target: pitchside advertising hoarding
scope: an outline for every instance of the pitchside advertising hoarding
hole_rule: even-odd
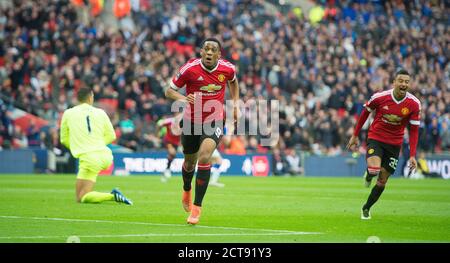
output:
[[[306,156],[302,162],[306,176],[332,176],[337,177],[356,176],[354,177],[362,176],[366,168],[365,156],[362,155],[357,158],[350,156],[336,156],[332,157],[320,156]],[[104,175],[125,175],[129,174],[152,175],[160,175],[167,166],[167,156],[166,152],[157,152],[155,153],[114,153],[114,164],[106,170],[100,173]],[[44,173],[48,168],[48,150],[39,149],[17,150],[6,150],[0,151],[0,174],[23,173]],[[222,174],[230,175],[251,176],[266,176],[271,175],[273,171],[272,164],[272,154],[263,155],[256,154],[254,155],[223,155],[224,160],[220,168]],[[426,157],[426,163],[430,172],[435,172],[445,179],[450,179],[450,155],[444,154],[442,155],[430,155]],[[408,164],[404,165],[404,160],[400,157],[396,172],[392,176],[401,176],[409,173]],[[175,174],[181,173],[181,167],[183,160],[182,154],[178,154],[171,166],[171,170]],[[74,163],[74,169],[78,168],[78,163]],[[30,154],[22,154],[27,151]],[[8,161],[11,157],[14,161]],[[17,167],[17,163],[22,164]],[[22,170],[26,167],[26,171]]]
[[[307,156],[304,160],[304,168],[306,176],[330,176],[343,177],[350,176],[359,177],[363,175],[367,167],[366,158],[365,154],[357,157],[352,157],[350,154],[345,156],[335,156],[331,157],[323,156]],[[430,172],[439,174],[443,179],[450,179],[450,155],[430,155],[425,158],[426,164]],[[400,156],[396,171],[392,176],[403,176],[409,174],[409,170],[408,163],[405,164],[405,159]],[[413,174],[419,173],[418,172],[417,168]],[[412,178],[418,178],[413,176],[412,176]]]
[[[448,155],[435,155],[425,158],[429,171],[430,172],[439,174],[442,178],[446,179],[450,179],[450,156]],[[405,166],[404,170],[404,174],[408,173],[407,172],[408,167],[409,163],[408,162]]]
[[[445,179],[450,179],[450,162],[449,158],[444,156],[440,156],[433,160],[427,160],[428,167],[430,171],[431,172],[435,172],[439,174]]]
[[[153,152],[151,153],[114,153],[114,163],[110,168],[102,172],[101,174],[106,175],[110,174],[119,175],[161,175],[167,167],[167,154],[163,152]],[[270,154],[227,155],[223,154],[222,157],[222,163],[219,168],[222,175],[258,176],[267,176],[271,175],[272,171],[271,163],[272,157]],[[183,157],[181,154],[177,154],[170,167],[172,173],[177,174],[181,174],[181,172],[183,161]]]

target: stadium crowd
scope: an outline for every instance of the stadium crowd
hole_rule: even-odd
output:
[[[233,136],[225,139],[221,149],[227,153],[263,152],[273,150],[276,162],[297,173],[299,168],[297,150],[319,155],[338,155],[342,153],[365,101],[375,92],[390,88],[391,77],[398,68],[406,68],[412,75],[411,92],[419,98],[422,104],[422,120],[420,130],[419,149],[426,152],[450,151],[450,16],[450,6],[447,1],[316,1],[309,14],[296,6],[282,13],[270,1],[254,0],[202,1],[157,1],[149,0],[133,1],[132,10],[126,21],[128,26],[117,31],[101,22],[100,17],[91,17],[87,23],[80,23],[78,7],[67,1],[42,0],[38,6],[30,1],[14,1],[12,7],[3,7],[0,11],[0,83],[1,105],[0,141],[4,147],[7,140],[14,148],[30,145],[49,145],[58,143],[54,136],[63,111],[75,103],[76,91],[83,83],[93,88],[97,101],[110,115],[118,136],[116,143],[136,151],[162,148],[162,141],[156,133],[156,121],[170,114],[170,103],[163,95],[175,70],[196,54],[201,42],[207,36],[217,36],[223,43],[222,56],[237,66],[241,97],[244,101],[263,99],[280,101],[280,130],[281,138],[276,146],[271,149],[258,145],[258,136]],[[7,110],[11,101],[17,107],[48,120],[51,128],[42,132],[31,129],[24,131],[15,126]]]

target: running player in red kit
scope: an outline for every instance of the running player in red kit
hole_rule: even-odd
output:
[[[221,44],[216,38],[208,38],[203,41],[200,53],[201,57],[189,60],[185,65],[181,67],[170,83],[171,88],[167,89],[166,98],[188,102],[185,111],[182,123],[182,131],[181,140],[183,148],[184,160],[182,168],[183,186],[182,203],[185,211],[190,213],[187,219],[188,224],[198,224],[200,216],[202,204],[209,182],[211,171],[211,157],[223,134],[224,118],[224,108],[225,90],[228,82],[231,96],[236,105],[239,99],[238,83],[235,68],[233,64],[221,58]],[[192,204],[191,184],[197,162],[198,169],[195,182],[195,197]],[[233,113],[235,122],[237,120],[238,110],[235,105]],[[178,90],[186,86],[186,96],[182,95]]]
[[[377,183],[372,189],[367,201],[362,208],[361,215],[361,219],[371,219],[370,209],[375,203],[381,195],[384,190],[385,186],[390,175],[395,172],[397,166],[399,154],[404,134],[404,130],[409,124],[410,148],[410,156],[409,161],[411,170],[415,169],[417,164],[415,157],[418,140],[418,132],[420,121],[420,116],[421,106],[420,102],[415,96],[408,92],[410,85],[410,74],[405,70],[401,69],[395,75],[392,89],[374,94],[366,104],[364,109],[361,114],[357,123],[353,134],[348,143],[347,148],[352,149],[359,144],[358,135],[361,129],[371,112],[375,112],[375,117],[369,128],[367,144],[367,170],[365,174],[365,183],[368,188],[373,177],[378,176]]]
[[[180,129],[179,124],[181,120],[181,115],[175,115],[175,116],[168,118],[161,119],[157,122],[158,134],[162,131],[165,131],[163,136],[163,142],[166,148],[168,154],[167,159],[168,160],[166,168],[161,179],[162,182],[167,182],[171,177],[171,172],[170,170],[171,164],[174,159],[176,155],[177,149],[180,144],[181,127]]]

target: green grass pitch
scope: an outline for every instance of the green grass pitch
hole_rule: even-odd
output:
[[[263,178],[222,176],[221,181],[227,185],[223,188],[209,187],[204,202],[200,225],[192,226],[185,224],[188,215],[181,207],[181,176],[175,176],[167,183],[161,183],[159,176],[98,177],[96,191],[108,191],[117,186],[134,201],[134,207],[112,202],[100,204],[79,204],[74,201],[75,175],[0,175],[0,242],[66,242],[69,236],[77,236],[83,243],[102,242],[203,243],[213,242],[217,243],[316,242],[366,242],[369,237],[375,236],[382,242],[450,242],[450,181],[429,179],[423,180],[391,179],[379,202],[372,209],[372,219],[367,221],[360,220],[360,208],[371,190],[363,187],[362,178],[331,178],[303,177],[284,178],[272,177]]]

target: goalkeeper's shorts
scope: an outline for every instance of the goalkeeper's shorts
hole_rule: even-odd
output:
[[[79,168],[78,172],[77,179],[81,179],[88,180],[95,182],[100,171],[104,170],[110,166],[113,160],[113,156],[111,151],[99,151],[95,152],[85,153],[79,156]]]

